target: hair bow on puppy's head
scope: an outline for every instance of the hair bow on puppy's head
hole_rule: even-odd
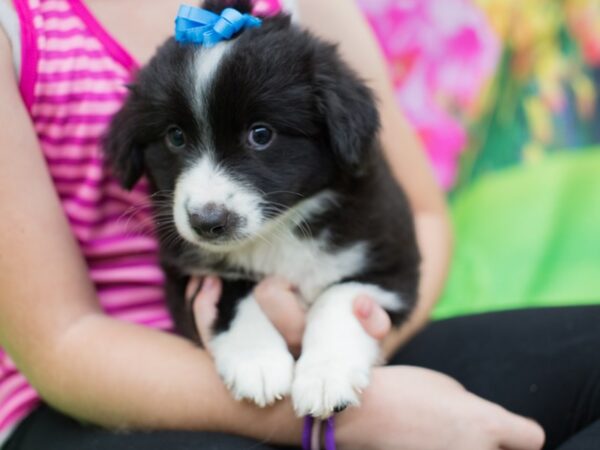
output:
[[[262,23],[261,19],[249,14],[243,14],[237,10],[232,8],[225,8],[220,15],[201,8],[183,5],[179,9],[175,22],[175,38],[178,42],[185,43],[195,43],[207,47],[211,47],[222,41],[231,39],[235,34],[243,29],[259,27]]]

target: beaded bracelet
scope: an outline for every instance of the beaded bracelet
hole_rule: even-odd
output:
[[[334,419],[333,416],[324,421],[316,419],[311,416],[305,416],[302,442],[303,450],[320,450],[321,446],[321,429],[324,423],[324,436],[325,450],[336,450],[335,439]]]

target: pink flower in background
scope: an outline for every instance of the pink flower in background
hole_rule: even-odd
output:
[[[398,102],[421,137],[432,161],[441,184],[448,189],[454,184],[460,152],[466,147],[467,135],[462,123],[451,114],[466,108],[476,100],[483,86],[493,73],[499,60],[500,43],[492,31],[483,13],[468,0],[359,0],[390,64],[391,75],[397,91]]]
[[[580,2],[582,1],[571,1],[566,3],[566,10],[568,19],[567,24],[570,30],[579,44],[585,61],[592,66],[600,66],[600,4],[596,1]]]

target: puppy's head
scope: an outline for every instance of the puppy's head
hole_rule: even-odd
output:
[[[335,48],[291,24],[289,17],[281,15],[264,21],[260,28],[246,30],[233,39],[209,48],[193,45],[182,45],[170,39],[158,52],[148,65],[141,70],[122,110],[115,116],[105,141],[107,159],[125,188],[132,188],[145,173],[157,191],[173,194],[173,202],[169,207],[179,234],[187,240],[207,248],[224,249],[259,236],[266,226],[321,193],[359,176],[369,162],[379,122],[372,94],[339,57]],[[234,6],[243,11],[248,8],[248,1],[239,1]]]

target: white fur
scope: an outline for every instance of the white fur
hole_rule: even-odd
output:
[[[257,274],[260,278],[270,275],[282,276],[298,287],[306,304],[310,305],[323,290],[342,279],[358,274],[367,264],[367,244],[361,241],[349,247],[335,250],[330,249],[327,233],[315,237],[299,235],[291,231],[298,226],[302,227],[302,221],[327,208],[328,204],[336,200],[331,192],[326,191],[302,202],[276,219],[267,222],[259,210],[260,197],[228,176],[212,163],[210,157],[203,157],[194,167],[183,174],[177,183],[175,193],[174,210],[175,224],[183,237],[197,244],[205,251],[218,253],[227,258],[229,264],[242,273],[247,272]],[[199,240],[189,224],[187,210],[200,207],[209,202],[224,203],[227,208],[245,218],[247,223],[239,232],[249,235],[248,240],[228,245],[213,245]],[[382,295],[378,294],[383,306],[399,305],[393,294]],[[200,276],[206,273],[196,273]]]
[[[243,218],[244,222],[238,232],[245,235],[253,235],[257,233],[262,223],[262,215],[259,208],[261,197],[235,179],[213,161],[210,151],[207,151],[193,166],[183,172],[177,181],[174,200],[174,220],[179,233],[185,238],[208,249],[221,250],[218,246],[211,245],[200,240],[189,224],[188,213],[198,212],[209,203],[221,204],[226,206],[228,210]]]
[[[378,286],[369,284],[350,282],[343,285],[348,289],[354,288],[362,294],[366,294],[374,300],[385,309],[389,311],[398,312],[406,308],[405,304],[398,294],[385,290]]]
[[[196,106],[198,109],[199,117],[206,117],[206,97],[210,91],[210,87],[214,82],[215,75],[223,59],[231,50],[236,41],[223,41],[212,47],[208,48],[200,45],[196,54],[195,63],[192,67],[194,71],[193,75],[196,83]]]
[[[334,286],[323,292],[309,311],[303,341],[303,353],[297,364],[292,389],[292,398],[296,412],[300,416],[309,415],[324,418],[330,416],[336,407],[360,404],[358,394],[368,385],[371,367],[377,362],[379,355],[379,344],[365,332],[353,313],[353,300],[363,292],[376,293],[377,287],[358,283],[347,283]]]
[[[249,296],[239,303],[235,317],[227,331],[220,334],[209,343],[219,373],[233,394],[236,399],[248,399],[262,407],[272,403],[289,393],[293,375],[294,361],[283,338],[264,314],[253,297]]]
[[[326,235],[312,237],[308,236],[300,237],[291,231],[299,222],[301,218],[308,218],[313,214],[324,209],[333,199],[331,193],[325,192],[300,204],[261,233],[261,238],[255,239],[249,244],[229,253],[228,260],[231,265],[264,275],[275,275],[282,276],[298,287],[306,303],[310,305],[326,287],[346,277],[352,276],[362,270],[366,263],[367,245],[361,242],[346,248],[335,250],[331,249]]]
[[[335,197],[331,192],[326,191],[299,204],[260,233],[261,237],[229,253],[227,257],[230,264],[246,270],[264,275],[276,275],[284,277],[298,288],[307,305],[311,305],[323,290],[345,278],[350,277],[362,271],[368,263],[368,246],[366,242],[357,242],[348,247],[335,250],[331,248],[328,233],[323,233],[319,236],[314,237],[303,235],[299,236],[291,231],[293,227],[302,226],[302,219],[306,220],[312,215],[324,210],[330,202],[335,201]],[[345,286],[358,286],[361,292],[372,297],[383,307],[391,311],[403,310],[404,304],[397,294],[384,290],[377,286],[357,283],[346,283]]]
[[[195,81],[195,99],[194,106],[197,110],[196,115],[201,118],[205,133],[204,142],[206,147],[201,149],[204,154],[193,165],[182,173],[176,183],[174,202],[174,217],[175,225],[182,237],[196,244],[202,243],[189,224],[189,213],[197,212],[209,203],[224,204],[233,212],[246,219],[246,227],[249,232],[256,228],[258,218],[251,214],[257,210],[259,198],[235,180],[214,162],[214,150],[209,143],[213,140],[212,133],[208,125],[206,102],[219,67],[226,55],[231,51],[234,41],[225,41],[209,48],[199,46],[192,67],[192,76]]]

